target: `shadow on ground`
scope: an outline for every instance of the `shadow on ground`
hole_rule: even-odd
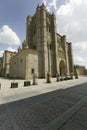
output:
[[[0,130],[38,130],[42,129],[46,125],[56,118],[60,118],[63,113],[74,105],[79,101],[86,96],[87,96],[87,83],[83,83],[85,84],[82,84],[65,89],[62,89],[54,91],[47,93],[32,97],[24,99],[17,101],[12,102],[5,104],[1,104],[0,107]]]

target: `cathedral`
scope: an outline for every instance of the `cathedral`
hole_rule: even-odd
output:
[[[27,16],[26,21],[26,40],[22,43],[22,47],[21,48],[19,47],[17,52],[10,58],[9,63],[9,71],[8,73],[9,77],[13,78],[17,78],[28,79],[32,78],[32,74],[35,72],[39,79],[40,78],[46,78],[47,73],[50,73],[51,77],[56,77],[56,75],[58,72],[60,76],[64,76],[73,74],[74,70],[73,60],[72,49],[72,43],[66,41],[66,37],[65,35],[61,36],[61,35],[57,33],[56,24],[56,19],[55,15],[48,12],[44,4],[37,6],[35,14],[32,16]]]

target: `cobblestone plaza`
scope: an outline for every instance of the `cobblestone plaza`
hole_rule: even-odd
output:
[[[55,78],[53,79],[51,84],[47,84],[45,80],[46,79],[39,80],[38,85],[32,85],[27,87],[23,87],[23,80],[17,80],[19,83],[19,87],[14,89],[10,88],[10,84],[13,80],[1,79],[0,80],[2,87],[0,93],[0,130],[79,130],[86,130],[87,128],[87,117],[86,115],[87,111],[86,106],[87,108],[87,82],[86,84],[87,78],[85,77],[81,77],[78,79],[59,82],[55,82]],[[5,90],[3,87],[4,83],[5,85]]]

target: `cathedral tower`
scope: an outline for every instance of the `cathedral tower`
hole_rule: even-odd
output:
[[[54,77],[56,76],[56,73],[62,73],[64,75],[66,72],[69,76],[70,71],[73,71],[73,69],[71,69],[73,65],[73,61],[71,64],[72,56],[72,54],[71,45],[66,42],[66,37],[65,35],[63,36],[57,34],[56,27],[56,18],[54,14],[49,13],[46,9],[45,5],[43,3],[42,5],[38,5],[36,9],[36,12],[32,17],[30,16],[27,17],[26,30],[26,42],[29,48],[32,49],[37,50],[38,52],[38,74],[40,78],[42,78],[46,77],[47,72],[49,72],[53,78]],[[59,45],[60,44],[62,51],[58,49]]]

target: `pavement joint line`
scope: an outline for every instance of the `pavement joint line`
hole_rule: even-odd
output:
[[[46,126],[41,129],[42,130],[57,130],[62,127],[62,125],[66,123],[79,109],[87,102],[87,96],[81,100],[69,109],[65,112],[62,114],[60,118],[57,118],[52,121],[46,125]]]

